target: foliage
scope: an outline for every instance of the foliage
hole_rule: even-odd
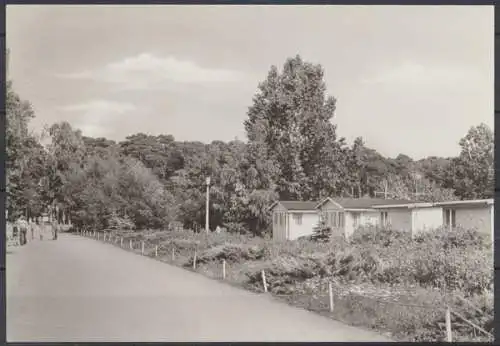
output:
[[[135,225],[134,223],[128,215],[126,215],[122,217],[119,216],[115,213],[113,213],[110,218],[110,219],[108,223],[108,227],[113,230],[131,230],[135,229]]]
[[[327,225],[325,220],[320,220],[320,222],[315,226],[313,230],[313,234],[311,236],[311,240],[321,242],[327,242],[329,241],[332,234],[332,228]]]
[[[450,170],[448,173],[446,184],[453,187],[456,191],[457,196],[463,199],[493,198],[494,182],[494,170],[493,166],[494,158],[494,135],[491,129],[485,124],[481,124],[470,129],[465,137],[460,140],[461,151],[459,156],[452,159]]]

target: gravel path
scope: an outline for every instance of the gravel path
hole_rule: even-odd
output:
[[[391,341],[375,333],[339,323],[307,311],[295,308],[274,300],[269,296],[255,294],[152,259],[127,252],[108,244],[100,243],[94,240],[62,233],[58,241],[36,240],[23,247],[11,249],[7,257],[7,338],[9,342],[30,341],[57,342],[100,341],[138,342],[255,341]]]

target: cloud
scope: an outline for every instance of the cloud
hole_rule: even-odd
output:
[[[362,84],[390,84],[422,86],[431,86],[456,85],[459,83],[475,83],[481,80],[480,73],[473,67],[465,65],[442,65],[426,66],[412,62],[405,62],[398,65],[386,68],[379,72],[369,77],[362,80]]]
[[[88,102],[79,104],[69,105],[59,107],[59,110],[63,112],[72,112],[77,113],[77,117],[75,121],[75,127],[81,129],[84,135],[97,137],[104,136],[109,133],[110,133],[113,127],[113,123],[122,120],[121,116],[131,112],[137,109],[133,104],[127,103],[117,102],[102,100],[93,100]]]
[[[222,69],[210,69],[202,67],[191,61],[185,61],[179,60],[173,57],[160,58],[148,53],[144,53],[133,57],[129,57],[117,62],[110,63],[100,69],[83,71],[64,75],[60,75],[60,77],[73,79],[90,80],[109,83],[116,84],[125,89],[161,89],[173,83],[192,84],[196,84],[200,85],[214,83],[233,82],[242,78],[243,74],[237,71]]]

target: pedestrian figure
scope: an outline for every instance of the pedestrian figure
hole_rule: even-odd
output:
[[[57,222],[53,222],[52,228],[53,236],[53,240],[57,240],[58,234],[58,226]]]
[[[31,239],[33,242],[35,235],[35,223],[34,221],[30,221],[30,225]]]
[[[20,245],[24,245],[27,243],[27,239],[28,225],[24,218],[25,217],[21,217],[19,221],[20,240]]]
[[[18,222],[16,222],[13,227],[13,231],[12,235],[14,240],[16,244],[20,244],[20,236],[19,227],[17,223]]]

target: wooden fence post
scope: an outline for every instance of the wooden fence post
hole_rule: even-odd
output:
[[[156,245],[155,248],[155,257],[158,257],[158,245]]]
[[[172,261],[175,261],[175,248],[172,248]]]
[[[222,277],[224,281],[226,277],[226,261],[227,260],[223,259],[222,268]]]
[[[130,249],[134,249],[133,248],[132,240],[129,240],[129,245]]]
[[[452,342],[452,338],[451,319],[451,314],[450,309],[451,308],[447,307],[445,315],[446,328],[446,332],[447,342]]]
[[[123,247],[123,237],[120,237],[120,247]]]
[[[141,241],[141,255],[144,255],[144,241]]]
[[[195,250],[193,260],[193,269],[196,269],[197,253],[196,248]]]
[[[99,240],[99,231],[97,234],[97,240]]]
[[[330,282],[328,283],[329,293],[329,302],[330,312],[333,312],[334,308],[333,294],[332,283]]]
[[[268,292],[267,284],[265,275],[265,271],[263,269],[261,272],[262,279],[264,290],[264,292]]]

